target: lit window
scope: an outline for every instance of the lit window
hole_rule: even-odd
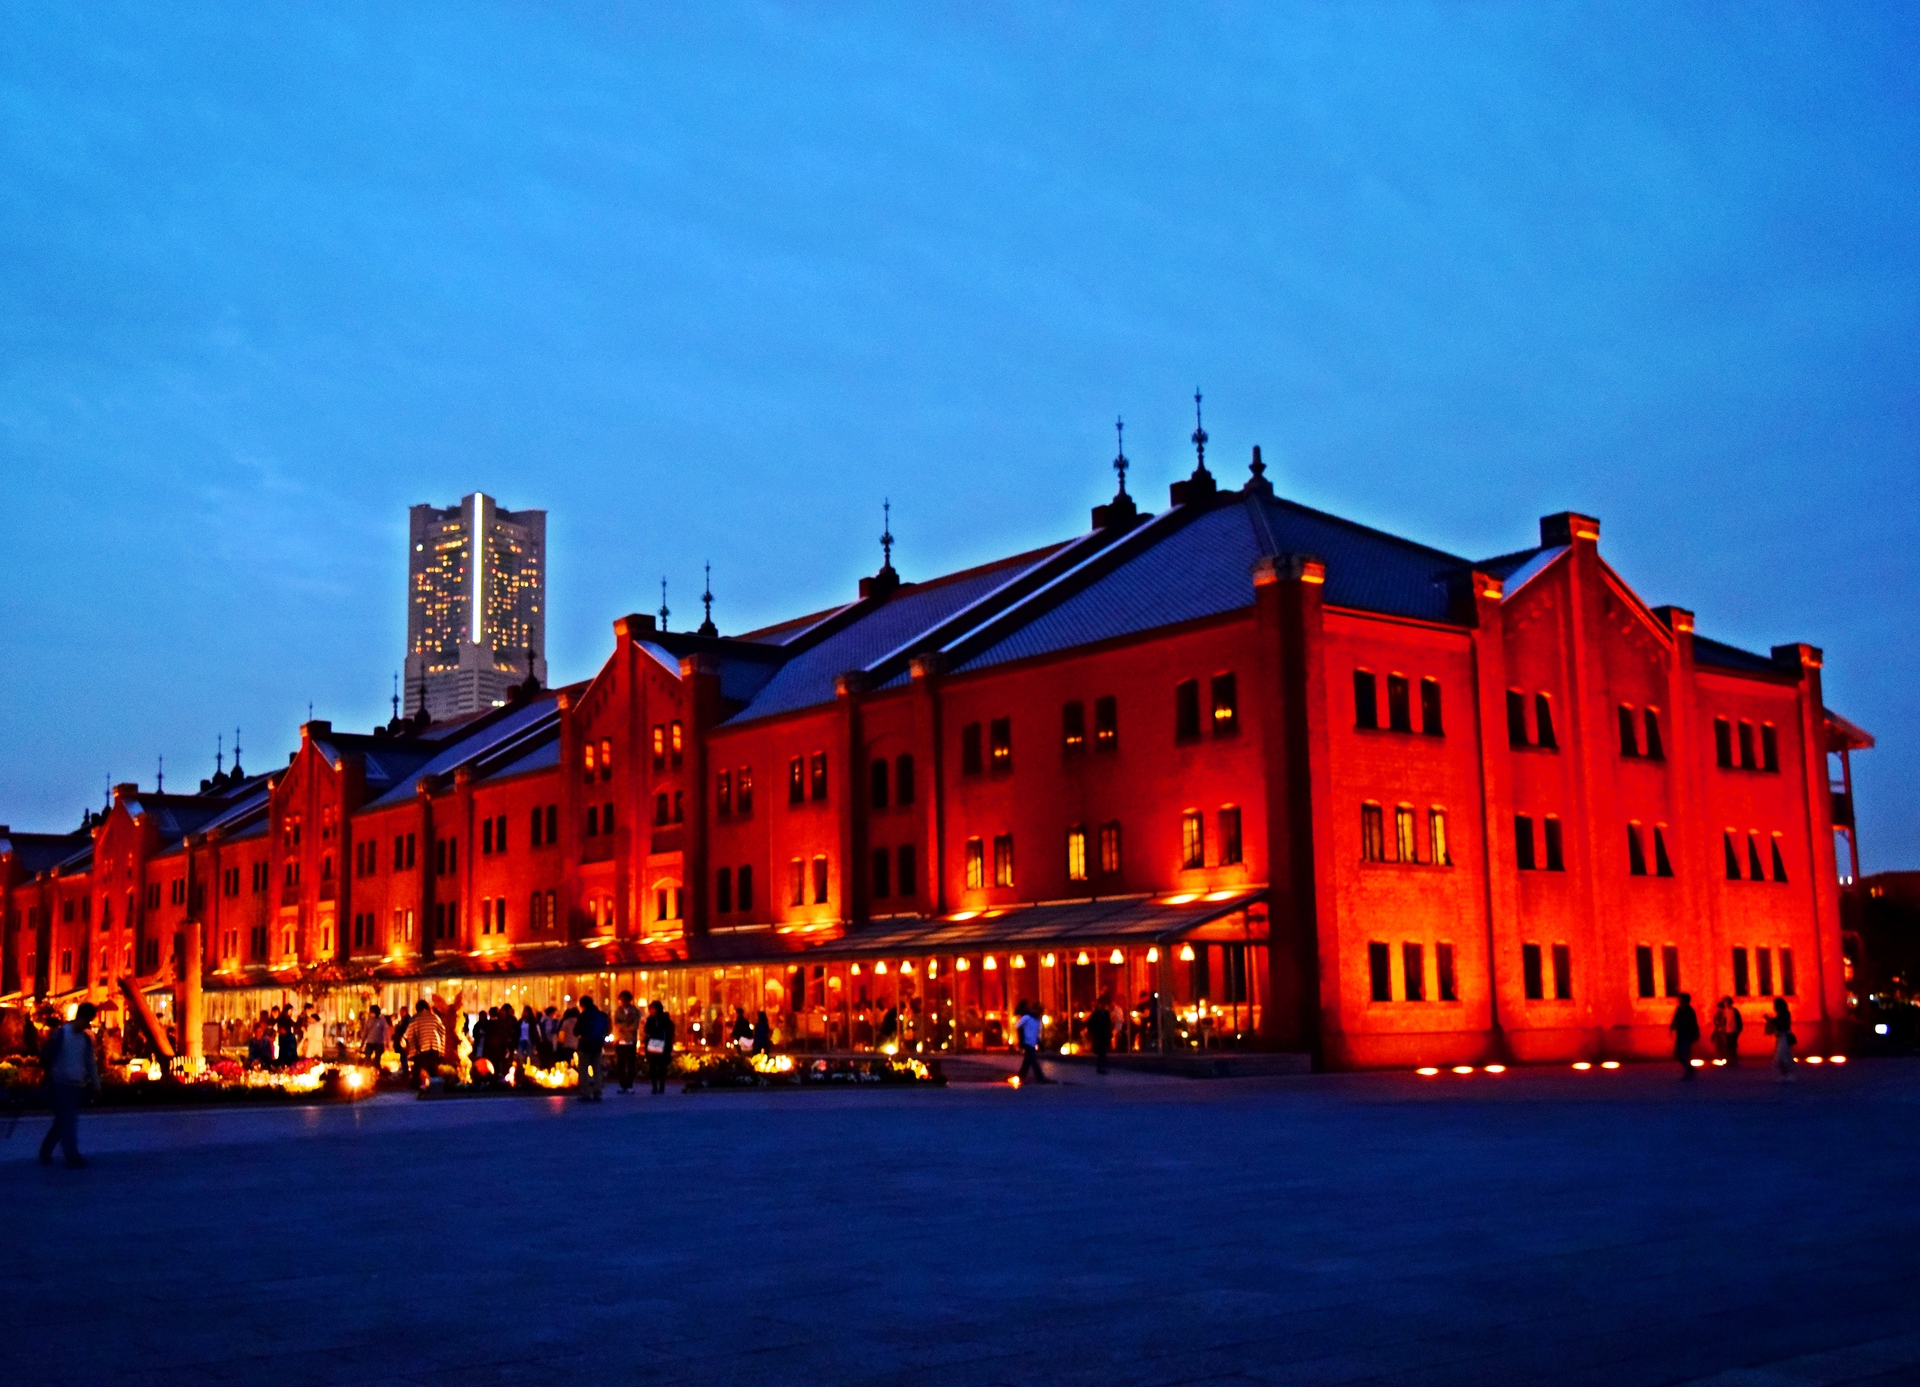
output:
[[[1384,821],[1382,806],[1369,802],[1361,807],[1362,825],[1362,861],[1381,862],[1386,861],[1385,850]]]
[[[965,859],[966,885],[968,889],[982,889],[985,885],[985,860],[983,839],[973,836],[966,841]]]
[[[1405,863],[1418,863],[1415,810],[1409,805],[1398,805],[1395,811],[1397,861]]]
[[[994,771],[1005,772],[1011,769],[1011,735],[1009,718],[993,719],[990,725],[990,744],[991,764]]]
[[[611,739],[602,739],[600,743],[600,758],[599,777],[601,781],[610,781],[613,774],[613,749]]]
[[[1086,833],[1083,827],[1077,826],[1069,830],[1067,837],[1067,867],[1069,879],[1077,882],[1088,880],[1087,845]]]
[[[1436,807],[1429,810],[1429,838],[1432,864],[1436,866],[1452,866],[1446,810]]]
[[[1085,710],[1083,703],[1076,701],[1064,704],[1062,708],[1062,735],[1064,751],[1070,754],[1085,750],[1086,739]]]
[[[1205,867],[1204,821],[1202,814],[1196,810],[1185,811],[1182,819],[1183,869],[1196,869]]]
[[[1115,820],[1102,825],[1100,831],[1100,869],[1103,874],[1110,876],[1119,874],[1122,869],[1122,848],[1121,825]]]
[[[1233,672],[1212,677],[1210,689],[1213,727],[1215,735],[1229,734],[1238,731],[1237,708],[1237,680]]]
[[[1110,752],[1117,749],[1117,698],[1113,696],[1102,696],[1095,700],[1095,742],[1096,750]]]
[[[1240,864],[1243,858],[1241,827],[1241,810],[1235,806],[1225,806],[1219,812],[1219,861],[1221,865]]]
[[[1009,834],[995,836],[993,845],[994,867],[994,882],[996,887],[1011,887],[1014,883],[1013,837]]]

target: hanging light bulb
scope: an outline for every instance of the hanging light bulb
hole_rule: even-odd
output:
[[[956,970],[964,972],[970,970],[970,962],[966,957],[962,957],[956,960]]]
[[[904,961],[900,964],[899,971],[904,975],[912,975],[914,971],[913,965],[909,959],[908,961]]]
[[[851,974],[854,976],[860,976],[862,971],[860,963],[855,962],[851,967]]]
[[[1122,952],[1119,948],[1115,948],[1112,952],[1109,959],[1110,964],[1117,966],[1124,964],[1124,957]]]
[[[1159,960],[1159,950],[1155,947],[1149,947],[1146,956],[1147,963],[1152,964],[1157,964]]]
[[[1020,954],[1015,954],[1010,961],[1010,966],[1015,969],[1022,969],[1027,966],[1024,955]]]
[[[884,960],[875,963],[874,971],[876,975],[884,975],[888,972]]]
[[[1189,944],[1183,944],[1180,949],[1178,955],[1179,960],[1183,962],[1192,962],[1195,957],[1193,947]]]
[[[1082,966],[1089,965],[1091,961],[1090,956],[1087,951],[1081,950],[1075,961],[1077,965]]]
[[[983,960],[983,969],[990,971],[995,970],[999,967],[994,956],[990,955],[986,955]]]
[[[1057,962],[1056,955],[1050,952],[1043,956],[1041,961],[1043,967],[1050,968],[1055,967]]]

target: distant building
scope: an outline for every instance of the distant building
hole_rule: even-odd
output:
[[[422,699],[434,720],[444,720],[505,705],[511,689],[531,674],[545,683],[544,632],[545,511],[507,511],[483,493],[472,493],[451,509],[418,504],[410,509],[406,699],[408,711],[417,711]]]

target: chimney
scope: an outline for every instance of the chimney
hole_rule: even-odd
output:
[[[1598,519],[1572,512],[1564,512],[1542,517],[1539,523],[1541,547],[1561,547],[1573,545],[1576,541],[1597,544],[1600,534],[1600,523]]]

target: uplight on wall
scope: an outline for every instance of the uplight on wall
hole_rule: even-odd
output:
[[[1092,962],[1088,951],[1082,950],[1078,955],[1075,961],[1077,966],[1087,966]]]
[[[986,955],[983,960],[983,970],[991,971],[997,970],[998,966],[996,958],[991,955]]]
[[[1192,962],[1195,957],[1194,948],[1189,944],[1183,944],[1180,949],[1178,955],[1179,960],[1183,962]]]
[[[1041,964],[1043,967],[1050,968],[1055,967],[1057,962],[1056,955],[1050,952],[1042,957]]]
[[[1109,963],[1116,966],[1124,964],[1124,957],[1121,949],[1115,948],[1112,952],[1109,959]]]
[[[1022,969],[1027,966],[1024,955],[1020,954],[1014,954],[1010,960],[1010,966],[1015,969]]]
[[[1149,947],[1146,956],[1146,962],[1150,964],[1157,964],[1159,961],[1160,953],[1157,947]]]
[[[884,961],[878,961],[874,967],[874,973],[878,976],[887,974],[887,967]]]

